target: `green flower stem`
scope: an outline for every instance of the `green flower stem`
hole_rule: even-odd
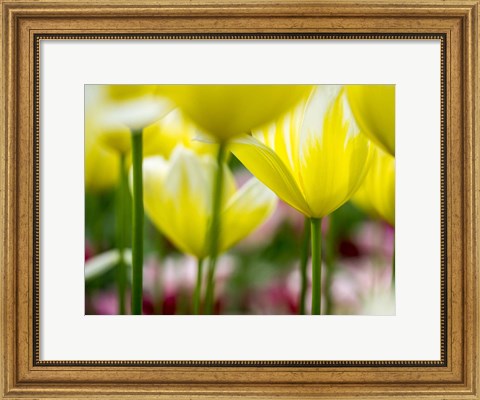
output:
[[[195,290],[194,295],[194,303],[193,310],[195,315],[198,315],[200,312],[200,307],[201,289],[203,270],[203,259],[198,259],[198,263],[197,278]]]
[[[330,316],[333,312],[333,306],[332,293],[331,288],[333,280],[333,274],[335,269],[335,265],[336,247],[337,237],[335,219],[335,213],[331,213],[329,217],[329,226],[328,237],[326,243],[326,252],[325,256],[326,266],[324,294],[325,300],[325,314]]]
[[[125,167],[125,155],[121,154],[120,157],[119,183],[117,192],[116,205],[116,209],[117,213],[116,218],[116,223],[117,233],[116,231],[117,248],[119,252],[119,260],[117,268],[117,285],[119,314],[123,315],[126,313],[125,300],[125,296],[127,280],[127,273],[124,253],[126,245],[126,226],[127,222],[126,218],[128,190],[127,175]]]
[[[304,224],[304,231],[302,241],[303,241],[301,251],[300,260],[301,282],[301,286],[299,304],[299,314],[305,315],[305,304],[307,288],[307,272],[308,258],[310,247],[310,223],[309,218],[305,217]]]
[[[321,218],[310,218],[311,231],[311,235],[312,243],[311,241],[312,251],[312,315],[321,315],[321,247],[322,243],[321,222],[322,222]]]
[[[220,223],[220,216],[223,186],[223,172],[224,174],[223,162],[226,150],[226,146],[224,142],[219,144],[217,159],[217,166],[214,178],[213,201],[212,215],[209,233],[209,260],[206,292],[205,305],[205,313],[209,314],[213,313],[214,303],[214,279],[216,263],[218,255],[219,247]]]
[[[144,218],[143,195],[142,157],[143,153],[143,130],[133,130],[131,135],[132,145],[133,188],[132,217],[132,267],[133,271],[132,284],[132,315],[142,315],[143,289],[143,222]]]

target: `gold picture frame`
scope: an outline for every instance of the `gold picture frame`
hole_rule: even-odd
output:
[[[479,1],[365,1],[361,3],[350,1],[248,1],[232,2],[216,0],[192,2],[186,0],[54,1],[2,0],[2,95],[0,147],[1,151],[0,212],[4,235],[0,244],[2,278],[0,282],[1,326],[1,398],[132,398],[224,399],[240,396],[247,398],[383,398],[390,397],[479,399],[479,303],[477,230],[479,219],[479,128],[478,45]],[[436,361],[152,361],[41,361],[39,355],[39,153],[39,42],[50,39],[106,39],[190,38],[211,39],[319,39],[323,38],[374,39],[436,39],[442,42],[442,244],[441,361]]]

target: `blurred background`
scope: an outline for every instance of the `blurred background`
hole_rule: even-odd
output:
[[[221,257],[217,267],[217,299],[214,311],[219,314],[266,314],[273,315],[298,314],[301,276],[299,259],[304,231],[304,217],[280,200],[271,217],[249,236]],[[371,218],[349,201],[323,220],[324,244],[323,255],[333,259],[334,271],[329,274],[324,262],[322,276],[325,288],[330,287],[330,294],[323,293],[322,314],[369,315],[395,315],[394,289],[391,282],[392,262],[394,243],[394,229],[385,222]],[[144,251],[145,257],[143,314],[191,314],[192,297],[198,267],[194,257],[183,255],[160,233],[146,216]],[[115,191],[113,187],[104,191],[87,190],[85,197],[86,233],[85,244],[85,262],[92,261],[97,256],[115,248]],[[110,264],[105,272],[90,276],[87,272],[86,287],[86,314],[118,314],[118,308],[115,284],[115,267]],[[238,184],[244,183],[251,175],[232,154],[229,163]],[[308,289],[305,303],[307,314],[311,303]],[[331,286],[324,283],[330,277]]]

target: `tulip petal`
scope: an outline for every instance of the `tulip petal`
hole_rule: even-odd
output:
[[[171,111],[174,107],[170,101],[153,96],[147,96],[140,98],[123,102],[111,103],[107,106],[106,105],[100,123],[106,127],[113,126],[120,124],[124,125],[133,130],[142,129],[158,120]]]
[[[301,162],[301,180],[306,199],[315,217],[324,217],[345,203],[359,187],[364,178],[370,164],[372,152],[370,143],[367,138],[361,135],[350,112],[344,92],[337,87],[328,87],[326,95],[320,91],[316,92],[319,98],[309,103],[302,131]],[[319,114],[321,114],[321,119],[317,120]]]
[[[225,141],[235,136],[247,133],[253,129],[275,119],[310,93],[313,87],[309,85],[245,85],[166,85],[161,88],[162,94],[168,96],[199,126],[205,131],[216,137],[219,141]]]
[[[362,131],[366,135],[381,148],[394,156],[395,154],[395,85],[347,85],[347,91],[349,103],[356,120]]]
[[[90,191],[97,192],[115,187],[117,183],[119,175],[119,158],[117,154],[104,148],[100,142],[98,133],[90,124],[86,124],[85,131],[85,188]]]
[[[271,215],[275,208],[277,203],[277,196],[271,191],[255,178],[251,178],[248,182],[243,185],[229,200],[222,214],[221,223],[222,223],[221,236],[221,242],[220,246],[222,251],[229,248],[247,236],[253,231]]]
[[[289,170],[284,163],[274,151],[256,139],[250,136],[244,135],[237,138],[231,142],[230,147],[232,152],[245,166],[254,175],[262,182],[274,192],[284,201],[305,215],[311,215],[311,211],[304,198],[301,190]]]
[[[212,206],[212,185],[216,164],[211,156],[198,156],[192,151],[180,145],[176,147],[169,162],[159,156],[144,159],[144,203],[147,214],[158,228],[183,252],[194,255],[199,258],[207,257],[207,249],[206,240]],[[235,191],[235,183],[231,173],[224,165],[224,191],[222,197],[224,205]]]
[[[294,178],[298,182],[300,177],[299,170],[299,157],[300,153],[299,148],[300,142],[299,137],[304,116],[305,105],[307,98],[294,109],[290,112],[283,115],[276,123],[270,124],[252,132],[252,136],[257,139],[275,152],[286,166]]]
[[[204,188],[205,178],[203,169],[198,158],[191,158],[186,154],[182,154],[184,149],[174,152],[171,161],[167,162],[161,157],[150,157],[144,160],[144,194],[145,210],[155,224],[181,251],[201,257],[205,255],[205,234],[207,227],[207,219],[205,215],[208,211],[207,205],[208,200],[204,194]]]
[[[210,197],[211,195],[211,186],[207,171],[211,169],[202,167],[202,162],[199,158],[190,156],[189,152],[183,150],[181,151],[176,151],[172,157],[170,169],[164,185],[164,189],[167,200],[166,208],[165,212],[170,213],[170,229],[175,231],[175,236],[180,240],[184,241],[190,248],[190,253],[203,255],[206,251],[205,247],[205,237],[207,229],[207,220],[206,215],[210,213],[211,205]]]
[[[196,139],[200,135],[205,135],[189,120],[181,113],[179,109],[175,109],[164,117],[158,121],[144,129],[144,156],[153,155],[161,155],[168,159],[177,145],[181,144],[185,147],[193,150],[198,154],[208,154],[215,155],[218,150],[218,146],[215,142],[211,143],[205,143]]]
[[[306,142],[313,140],[320,140],[325,133],[325,120],[328,114],[330,113],[335,102],[341,93],[342,89],[342,85],[320,85],[310,96],[306,105],[303,116],[303,121],[301,122],[300,143],[299,152],[300,150],[300,158],[303,158],[302,150],[305,148]]]
[[[192,253],[191,245],[181,239],[176,231],[174,226],[171,221],[173,214],[171,202],[167,198],[163,189],[165,180],[169,170],[169,165],[161,156],[144,158],[143,165],[144,204],[146,213],[159,230],[163,232],[178,248],[185,252]]]
[[[125,155],[129,153],[131,149],[131,132],[129,128],[124,125],[118,124],[114,124],[107,126],[97,126],[98,132],[99,142],[105,147],[118,153]]]
[[[395,226],[395,158],[388,153],[378,148],[369,170],[361,186],[352,198],[352,202],[374,218],[379,218],[387,221],[390,225]]]
[[[145,128],[164,116],[173,109],[173,105],[170,101],[155,94],[156,85],[85,85],[85,120],[86,128],[95,130],[98,134],[100,142],[110,149],[122,154],[128,154],[131,149],[131,131]],[[151,129],[144,129],[144,154],[153,154],[148,152],[150,136],[156,139],[156,135],[149,135]]]

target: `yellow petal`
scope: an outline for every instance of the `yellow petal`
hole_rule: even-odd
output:
[[[298,185],[300,181],[299,167],[300,169],[300,132],[304,118],[304,114],[307,98],[306,98],[289,112],[285,114],[275,122],[261,127],[252,132],[252,136],[257,139],[275,152],[289,171]]]
[[[85,189],[91,191],[103,191],[115,187],[117,183],[119,174],[119,159],[117,154],[107,150],[100,144],[95,132],[89,129],[86,129],[85,136]]]
[[[302,126],[300,167],[301,182],[306,201],[315,217],[323,217],[329,214],[346,202],[355,192],[363,181],[371,160],[372,152],[372,147],[369,140],[359,132],[348,106],[343,90],[339,86],[331,85],[326,85],[319,87],[309,100],[305,114],[305,118]]]
[[[205,196],[202,192],[201,184],[204,178],[198,164],[191,160],[183,160],[176,157],[170,165],[161,156],[144,159],[144,201],[146,213],[160,230],[183,252],[195,255],[201,258],[205,256],[205,236],[208,215],[205,206]],[[197,191],[197,197],[191,195],[194,187]]]
[[[358,190],[352,198],[352,202],[367,213],[373,217],[383,219],[393,226],[395,226],[395,158],[378,148],[370,168],[364,181]]]
[[[143,180],[144,202],[145,213],[161,232],[166,232],[168,229],[167,220],[167,216],[164,204],[166,200],[163,191],[164,182],[169,168],[166,160],[162,156],[147,157],[143,161]],[[130,188],[132,185],[132,173],[130,173]],[[168,235],[170,239],[171,234]]]
[[[106,104],[103,109],[100,118],[100,124],[108,128],[120,124],[125,126],[132,130],[140,130],[155,122],[170,112],[174,108],[172,103],[168,100],[152,96],[145,96],[140,98],[122,102],[110,103]]]
[[[304,199],[303,195],[294,178],[278,155],[271,149],[256,139],[250,136],[244,135],[233,140],[229,147],[232,152],[245,166],[258,179],[268,187],[284,201],[302,213],[307,216],[312,216],[311,211]]]
[[[85,117],[86,125],[92,126],[99,134],[105,146],[119,153],[126,154],[130,151],[132,130],[140,130],[150,125],[164,116],[173,109],[173,102],[157,95],[155,85],[85,85]]]
[[[164,212],[168,214],[169,226],[172,236],[178,247],[182,249],[181,242],[188,248],[183,250],[202,258],[206,255],[207,250],[205,242],[211,206],[210,176],[207,172],[211,169],[203,165],[203,160],[193,156],[188,151],[179,151],[173,154],[170,169],[165,181],[163,189],[166,199]]]
[[[152,96],[156,95],[158,90],[157,85],[147,85],[125,84],[111,84],[109,85],[96,85],[99,86],[103,86],[106,91],[105,95],[108,100],[115,102],[121,102],[134,100],[146,96]]]
[[[120,125],[112,125],[108,127],[103,126],[103,127],[97,126],[99,139],[103,146],[118,153],[123,154],[128,154],[131,149],[131,131],[126,126]]]
[[[115,187],[118,180],[119,172],[119,160],[118,155],[113,152],[106,149],[101,142],[99,132],[93,121],[87,117],[85,120],[85,186],[87,190],[94,191],[101,191]],[[86,111],[90,110],[91,104],[91,95],[88,99],[86,96]]]
[[[201,142],[196,138],[203,134],[196,126],[181,113],[179,109],[176,109],[155,123],[144,129],[145,140],[144,143],[144,155],[161,155],[168,159],[173,150],[178,144],[182,144],[184,147],[192,149],[196,154],[207,154],[216,155],[219,146],[215,144]]]
[[[347,91],[348,97],[351,108],[357,122],[363,133],[364,133],[381,148],[394,156],[395,154],[395,85],[347,85]]]
[[[192,151],[180,145],[176,147],[168,161],[159,156],[146,158],[144,162],[144,201],[146,213],[154,223],[181,251],[194,255],[198,258],[207,257],[208,249],[206,242],[208,229],[212,208],[212,182],[217,166],[212,156],[198,156]],[[224,182],[223,205],[232,196],[235,191],[234,178],[224,165]]]
[[[201,129],[211,134],[221,141],[225,141],[234,136],[249,132],[253,129],[276,118],[293,106],[304,97],[310,93],[312,87],[307,85],[173,85],[162,88],[163,93],[171,98]]]
[[[104,126],[101,122],[105,105],[105,98],[106,94],[104,85],[85,85],[85,129],[86,135],[92,132],[98,139],[99,143],[103,145],[106,149],[122,154],[126,154],[130,151],[131,143],[131,134],[129,128],[119,123],[108,126]]]
[[[248,182],[243,185],[229,200],[224,209],[221,218],[222,229],[221,227],[220,246],[221,250],[223,251],[231,247],[239,241],[246,237],[266,220],[273,212],[277,204],[277,197],[266,187],[255,178],[251,178]]]

